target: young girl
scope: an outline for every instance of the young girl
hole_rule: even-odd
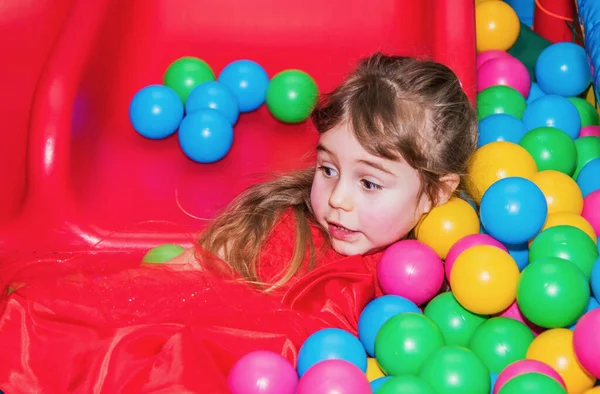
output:
[[[380,253],[389,245],[408,236],[420,219],[436,206],[444,203],[461,188],[468,160],[476,145],[476,114],[452,71],[441,64],[405,57],[376,54],[363,60],[341,85],[320,100],[311,117],[320,135],[314,166],[247,189],[201,235],[197,247],[162,265],[124,269],[93,255],[70,262],[69,268],[52,275],[16,276],[12,281],[25,284],[3,298],[0,321],[0,389],[10,392],[132,392],[225,393],[227,372],[240,357],[253,350],[270,350],[283,354],[293,362],[303,341],[318,329],[335,326],[356,333],[358,317],[365,305],[380,293],[376,279],[376,266]]]

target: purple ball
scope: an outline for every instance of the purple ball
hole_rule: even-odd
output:
[[[255,351],[245,355],[237,361],[230,371],[228,378],[228,384],[232,394],[295,394],[298,383],[298,376],[292,364],[285,358],[279,354],[269,351]]]
[[[348,361],[335,359],[330,359],[318,363],[309,368],[299,381],[297,394],[362,394],[371,392],[371,388],[365,373],[356,366]]]

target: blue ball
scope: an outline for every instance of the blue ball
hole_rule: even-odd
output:
[[[561,96],[548,94],[537,99],[528,105],[525,110],[522,119],[523,122],[529,131],[541,127],[550,127],[557,128],[565,132],[573,139],[578,138],[581,126],[581,119],[577,108],[567,99]]]
[[[577,323],[581,318],[583,315],[595,309],[600,308],[600,304],[594,297],[590,297],[586,309],[580,318],[576,319],[578,320],[570,326],[569,327],[570,330],[574,330]]]
[[[151,139],[162,139],[174,134],[181,122],[183,117],[184,109],[182,101],[174,90],[168,87],[161,85],[149,85],[138,91],[134,96],[130,104],[129,111],[130,120],[135,130],[144,137]]]
[[[185,104],[186,114],[188,115],[202,109],[210,108],[219,112],[227,119],[232,126],[236,124],[239,116],[239,110],[237,100],[231,90],[221,83],[214,81],[209,81],[201,84],[194,88],[188,97]]]
[[[531,86],[529,94],[526,101],[528,105],[530,103],[536,99],[545,95],[545,94],[541,89],[538,84],[534,82]]]
[[[594,264],[590,277],[590,283],[593,295],[596,300],[596,301],[600,302],[600,257],[598,257]]]
[[[490,375],[490,384],[491,382],[490,389],[490,394],[493,394],[494,390],[494,387],[498,378],[498,374],[496,373],[491,372]]]
[[[479,129],[478,148],[491,142],[502,141],[511,142],[517,144],[521,141],[521,139],[528,131],[523,122],[519,119],[513,116],[506,114],[495,114],[486,117],[479,122]]]
[[[376,394],[377,392],[384,384],[385,383],[393,377],[390,376],[384,376],[376,379],[370,382],[371,390],[373,394]]]
[[[519,177],[507,177],[497,181],[490,186],[483,195],[480,206],[481,221],[490,235],[503,243],[512,244],[522,244],[533,238],[544,227],[548,210],[545,196],[536,184],[527,179]]]
[[[328,328],[317,331],[308,337],[299,350],[297,362],[297,369],[300,377],[312,366],[321,361],[333,359],[345,360],[355,365],[361,370],[366,373],[367,367],[367,356],[364,348],[359,339],[350,333],[341,329],[335,328]]]
[[[504,244],[508,251],[515,261],[521,272],[526,268],[529,263],[529,246],[527,242],[520,244]]]
[[[196,162],[201,163],[213,163],[223,158],[229,151],[232,145],[233,139],[233,128],[227,119],[217,111],[210,109],[201,109],[183,118],[178,134],[180,147],[187,157]]]
[[[236,97],[240,112],[244,113],[252,111],[257,109],[265,102],[267,89],[269,82],[269,78],[265,70],[256,62],[249,60],[237,60],[227,65],[221,72],[218,78],[218,81],[228,87]]]
[[[374,357],[375,338],[381,327],[387,320],[396,315],[405,312],[411,312],[422,313],[417,305],[411,301],[403,297],[395,295],[385,295],[376,298],[369,303],[363,310],[360,315],[358,323],[358,336],[368,354],[372,357]]]
[[[577,177],[576,181],[581,191],[584,198],[591,193],[596,190],[600,189],[600,158],[596,158],[588,162],[580,171]]]
[[[536,80],[541,89],[547,94],[553,94],[566,97],[577,96],[584,92],[588,87],[592,80],[591,72],[586,53],[584,48],[576,44],[569,42],[560,42],[551,45],[544,49],[540,54],[536,62],[535,68]]]

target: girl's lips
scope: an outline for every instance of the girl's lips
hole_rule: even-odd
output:
[[[328,222],[328,227],[329,233],[333,238],[344,241],[348,241],[352,240],[358,236],[359,232],[348,229],[334,222]]]

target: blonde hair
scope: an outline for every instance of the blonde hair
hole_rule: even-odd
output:
[[[321,97],[310,117],[319,133],[323,133],[344,122],[348,123],[360,144],[371,154],[391,160],[403,159],[420,173],[422,192],[429,197],[433,204],[437,203],[441,185],[440,178],[448,174],[457,174],[462,178],[458,190],[462,190],[468,160],[476,148],[477,130],[476,114],[454,73],[446,66],[432,61],[400,56],[389,56],[377,53],[360,61],[356,69],[332,92]],[[317,256],[310,229],[311,223],[319,228],[311,208],[310,195],[315,168],[295,172],[252,186],[235,198],[200,236],[199,243],[206,251],[220,255],[230,268],[249,281],[264,286],[266,291],[282,286],[299,271],[307,256],[310,268],[314,266]],[[294,253],[285,270],[274,283],[265,284],[260,281],[258,264],[260,252],[272,229],[282,213],[290,208],[295,216],[296,230]]]

